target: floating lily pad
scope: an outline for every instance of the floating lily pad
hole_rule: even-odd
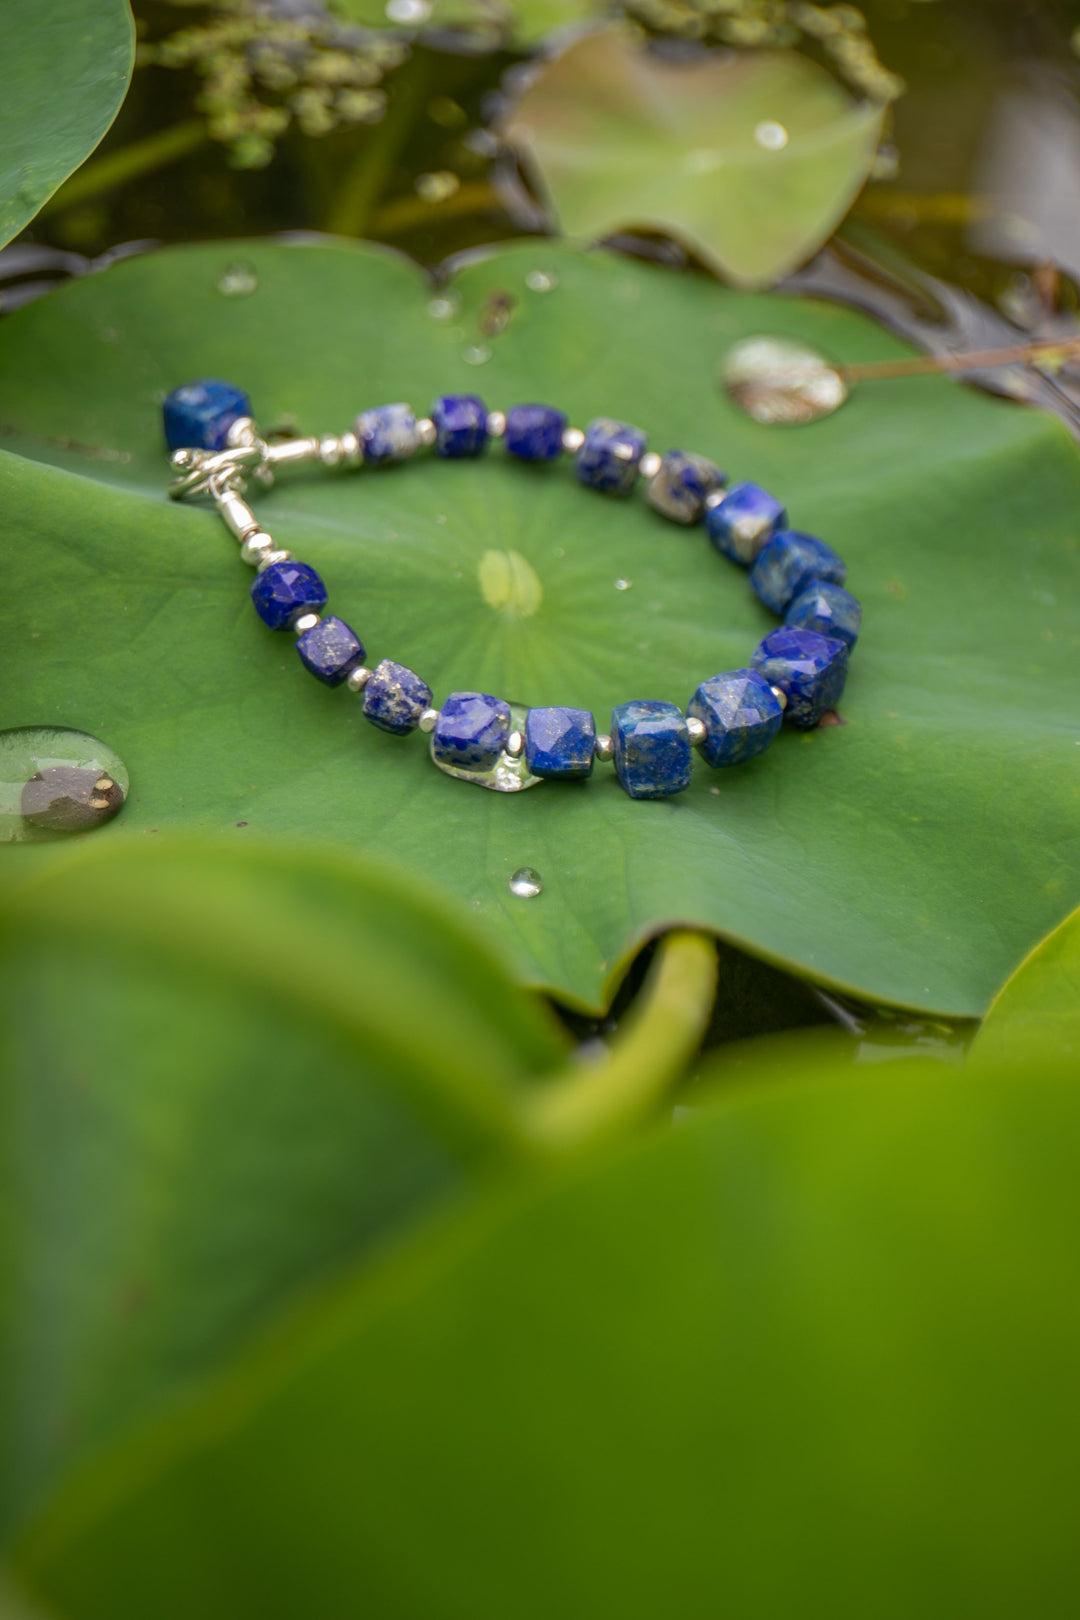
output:
[[[92,152],[113,121],[125,94],[133,63],[134,27],[127,0],[5,0],[3,11],[3,46],[0,52],[0,247],[23,228],[68,175]]]
[[[843,218],[870,171],[882,128],[882,106],[855,100],[824,69],[794,52],[713,53],[682,62],[656,56],[628,31],[609,27],[581,40],[546,65],[514,109],[505,134],[534,158],[565,233],[593,241],[629,227],[645,227],[674,236],[735,283],[755,286],[775,281],[809,257]]]
[[[786,433],[748,421],[716,385],[716,362],[740,337],[779,329],[844,362],[909,352],[860,315],[824,303],[735,292],[709,280],[541,241],[503,249],[459,275],[460,315],[432,320],[429,285],[405,260],[361,247],[244,244],[258,289],[240,302],[216,290],[236,243],[151,254],[65,287],[5,322],[0,371],[9,454],[0,458],[7,587],[2,604],[8,723],[67,724],[110,739],[139,789],[95,840],[140,840],[157,828],[254,829],[370,851],[460,899],[496,934],[517,975],[585,1007],[602,1003],[640,942],[676,920],[714,930],[765,958],[867,998],[960,1016],[979,1014],[1025,952],[1080,901],[1080,749],[1080,464],[1060,422],[931,375],[858,391],[836,415]],[[716,774],[699,761],[688,793],[662,803],[630,802],[604,766],[588,781],[501,795],[453,781],[432,767],[423,735],[400,739],[373,730],[352,695],[311,681],[287,636],[265,630],[247,600],[251,575],[213,512],[168,503],[159,411],[165,390],[201,374],[246,385],[264,424],[292,415],[305,430],[340,430],[368,404],[479,389],[492,406],[548,399],[581,423],[603,412],[643,425],[657,448],[691,448],[776,491],[796,523],[837,546],[866,613],[837,727],[781,737],[758,761]],[[373,661],[389,655],[418,670],[436,691],[485,690],[523,702],[591,707],[604,731],[612,704],[643,696],[685,704],[701,679],[744,663],[774,621],[700,533],[669,524],[640,500],[616,501],[582,489],[568,466],[514,467],[495,446],[481,462],[419,461],[379,472],[289,474],[253,501],[272,533],[327,578],[333,608],[357,628]],[[525,617],[488,602],[480,572],[488,554],[513,550],[536,575]],[[509,298],[512,312],[483,367],[462,357]],[[524,906],[507,885],[523,865],[543,874],[543,902]],[[12,875],[51,859],[48,846],[13,845],[4,860]]]
[[[973,1043],[971,1058],[1037,1063],[1047,1058],[1071,1061],[1080,1067],[1080,913],[1074,913],[1035,947],[995,999]]]

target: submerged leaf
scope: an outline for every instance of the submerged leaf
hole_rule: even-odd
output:
[[[881,131],[883,108],[872,102],[857,103],[823,68],[792,52],[709,54],[678,62],[656,55],[625,31],[610,27],[579,41],[544,67],[513,111],[505,134],[534,157],[566,234],[595,240],[632,226],[674,235],[735,283],[758,285],[778,280],[817,249],[847,211],[869,172]]]

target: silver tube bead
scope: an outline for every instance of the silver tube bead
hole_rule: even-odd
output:
[[[215,492],[214,496],[219,514],[238,541],[243,541],[260,527],[258,520],[250,507],[236,492],[230,489],[225,489],[219,493]]]
[[[268,445],[266,453],[266,462],[273,468],[302,464],[319,460],[321,452],[321,440],[315,437],[289,439]]]

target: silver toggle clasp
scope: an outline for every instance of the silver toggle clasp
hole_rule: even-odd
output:
[[[213,492],[214,487],[242,492],[246,486],[246,474],[251,476],[261,483],[271,483],[273,475],[266,458],[266,446],[260,439],[250,444],[234,445],[217,452],[193,448],[176,450],[170,459],[178,474],[168,485],[168,494],[173,500]]]

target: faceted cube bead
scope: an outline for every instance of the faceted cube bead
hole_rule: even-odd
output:
[[[568,420],[563,412],[547,406],[526,404],[513,407],[508,411],[506,419],[505,444],[508,453],[520,459],[535,461],[553,460],[560,456],[563,448],[562,437]]]
[[[646,498],[654,508],[668,518],[683,524],[695,524],[704,513],[706,496],[725,483],[725,474],[706,458],[673,449],[664,456],[659,470],[647,487]]]
[[[763,752],[779,731],[784,712],[768,681],[754,669],[740,669],[717,675],[701,684],[688,705],[687,714],[702,721],[706,735],[699,751],[711,766],[724,767],[739,764]]]
[[[420,442],[415,416],[411,408],[402,402],[368,409],[356,418],[354,430],[361,445],[365,463],[378,465],[400,461],[409,457],[417,450]]]
[[[343,683],[351,671],[362,663],[365,655],[364,647],[350,627],[342,620],[329,614],[316,625],[299,636],[296,644],[298,653],[306,668],[319,680],[330,686],[337,686]]]
[[[751,567],[762,548],[780,525],[786,523],[787,515],[782,503],[758,485],[747,481],[732,486],[720,504],[706,508],[705,525],[708,536],[718,550],[744,567]]]
[[[367,720],[382,730],[395,734],[405,734],[415,728],[423,711],[431,705],[432,695],[431,688],[411,670],[389,659],[384,659],[373,671],[364,689],[362,712]]]
[[[476,457],[482,453],[487,443],[487,409],[478,397],[469,395],[448,395],[435,399],[430,416],[436,428],[435,454],[448,459]]]
[[[843,691],[848,668],[848,649],[844,642],[806,629],[781,627],[766,636],[752,655],[751,663],[769,685],[778,687],[787,695],[785,718],[799,729],[810,729],[817,725],[825,712],[834,708]]]
[[[823,635],[844,641],[850,650],[857,642],[861,621],[861,603],[840,585],[815,578],[792,600],[785,614],[785,623],[790,626],[808,629]]]
[[[168,395],[163,404],[164,431],[168,449],[195,448],[219,450],[225,447],[229,429],[237,419],[251,414],[250,400],[245,392],[221,381],[201,380],[178,388]]]
[[[486,694],[465,692],[451,694],[444,703],[432,734],[432,753],[439,762],[464,769],[487,770],[495,764],[508,739],[511,715],[508,703]]]
[[[527,768],[531,774],[542,777],[561,778],[585,778],[592,772],[596,732],[593,715],[588,711],[563,707],[529,709],[525,729],[525,752]]]
[[[588,427],[576,461],[576,475],[583,484],[605,493],[626,494],[631,490],[636,479],[641,458],[647,448],[647,437],[639,428],[610,419],[596,419]]]
[[[846,577],[846,568],[839,556],[819,538],[793,530],[783,529],[776,532],[759,553],[750,574],[751,586],[765,606],[777,613],[783,613],[794,598],[804,590],[813,579],[842,586]]]
[[[271,629],[282,630],[290,628],[294,619],[304,612],[320,609],[327,602],[327,592],[321,579],[310,566],[290,560],[268,566],[257,575],[251,587],[251,596],[258,614]]]
[[[612,712],[611,731],[614,767],[621,786],[630,797],[642,799],[662,798],[683,791],[690,784],[692,765],[691,743],[685,716],[673,703],[638,699],[618,706]]]

